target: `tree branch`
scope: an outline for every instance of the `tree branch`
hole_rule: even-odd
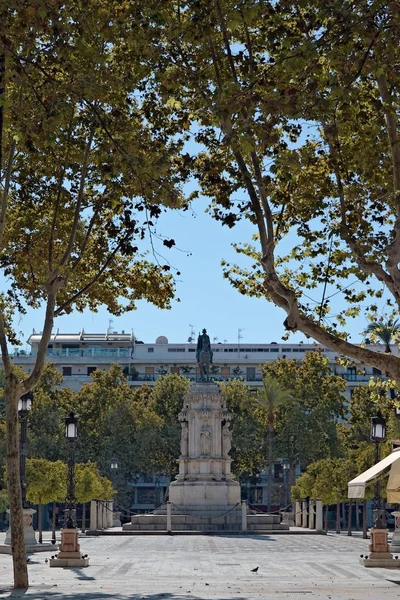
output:
[[[46,358],[47,349],[54,323],[55,310],[56,299],[58,291],[63,284],[63,280],[59,278],[49,285],[47,290],[48,296],[47,300],[44,324],[43,332],[38,346],[38,350],[35,363],[32,372],[27,379],[22,382],[22,394],[26,393],[36,386],[41,376]]]
[[[86,146],[80,179],[80,183],[72,228],[68,244],[63,256],[57,268],[58,269],[66,264],[71,254],[76,237],[77,230],[81,214],[81,208],[83,199],[90,152],[94,134],[95,126],[92,124]]]
[[[6,375],[10,374],[12,370],[12,365],[8,351],[6,330],[5,329],[5,323],[4,319],[3,312],[0,312],[0,347],[2,356],[2,360],[4,369]]]
[[[10,146],[8,159],[3,189],[3,192],[0,210],[0,247],[1,247],[3,240],[4,229],[6,220],[6,214],[8,205],[8,201],[9,191],[11,181],[12,169],[16,146],[16,140],[13,138]]]
[[[80,297],[91,289],[95,283],[97,283],[101,276],[114,259],[116,254],[120,247],[121,243],[117,245],[104,264],[99,270],[95,276],[89,283],[76,293],[68,300],[66,301],[60,306],[55,310],[54,315],[58,316],[68,307]]]

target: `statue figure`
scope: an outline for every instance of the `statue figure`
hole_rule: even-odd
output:
[[[188,424],[186,421],[182,421],[181,424],[182,429],[181,430],[181,456],[185,456],[184,457],[188,456]]]
[[[200,452],[201,456],[209,456],[211,453],[211,430],[209,426],[203,426],[200,433]]]
[[[222,428],[222,456],[225,458],[229,458],[229,453],[231,449],[232,432],[229,427],[229,423],[227,422],[226,421]]]
[[[209,375],[209,367],[212,362],[213,354],[211,347],[210,339],[205,329],[203,329],[201,335],[199,335],[198,339],[196,352],[196,356],[200,371],[200,377],[201,381],[208,381]]]

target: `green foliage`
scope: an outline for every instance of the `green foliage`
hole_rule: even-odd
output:
[[[232,421],[230,427],[232,431],[232,446],[230,455],[233,460],[232,465],[232,470],[238,478],[244,473],[253,476],[264,468],[265,464],[266,448],[266,440],[265,427],[256,416],[254,409],[254,402],[253,395],[246,383],[239,379],[235,379],[225,383],[221,383],[221,391],[226,401],[227,408],[232,414]]]
[[[65,500],[66,494],[67,467],[65,463],[61,461],[50,461],[42,458],[36,459],[32,458],[27,460],[26,467],[27,495],[27,499],[34,504],[46,504],[52,502],[61,502]]]
[[[103,479],[100,475],[96,463],[86,463],[84,464],[77,464],[75,472],[76,487],[75,494],[78,503],[85,503],[90,501],[93,499],[108,499],[109,491],[105,491]]]
[[[152,391],[152,395],[155,410],[162,419],[162,425],[160,430],[156,434],[154,453],[155,461],[160,471],[164,472],[167,476],[171,476],[176,473],[177,467],[177,462],[180,452],[180,447],[181,427],[177,417],[183,407],[184,397],[189,390],[189,381],[185,378],[176,374],[169,374],[162,377],[157,380]]]
[[[156,28],[160,39],[151,61],[158,75],[147,79],[145,109],[154,116],[153,98],[160,98],[156,113],[162,128],[170,125],[168,109],[173,108],[175,122],[180,124],[183,141],[193,134],[197,145],[193,151],[192,165],[202,193],[210,199],[210,213],[223,225],[231,228],[244,219],[254,225],[254,238],[235,245],[239,255],[237,264],[223,263],[224,275],[239,293],[265,297],[288,313],[284,324],[289,332],[299,330],[338,352],[374,366],[400,380],[399,359],[345,341],[347,320],[367,312],[376,315],[381,298],[395,311],[400,299],[398,198],[400,193],[400,168],[398,98],[400,90],[400,76],[393,67],[399,60],[400,12],[385,2],[369,3],[305,1],[295,8],[287,2],[244,0],[239,5],[229,0],[212,4],[204,0],[180,3],[177,9],[173,0],[161,3],[156,12],[145,12],[144,19],[148,28]]]
[[[262,371],[275,379],[281,385],[290,387],[291,397],[277,407],[275,418],[275,443],[278,454],[289,458],[292,462],[299,461],[303,469],[310,463],[325,457],[337,456],[337,434],[336,425],[337,419],[344,416],[346,400],[343,394],[346,387],[346,383],[343,378],[332,374],[328,359],[320,351],[306,353],[303,361],[299,363],[295,360],[280,359],[271,364],[267,363],[262,366]]]

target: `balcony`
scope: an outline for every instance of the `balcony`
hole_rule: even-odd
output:
[[[348,382],[369,383],[370,379],[374,379],[378,377],[382,380],[387,380],[387,377],[384,375],[379,375],[371,373],[366,374],[362,373],[358,374],[359,373],[341,373],[337,374]]]
[[[47,350],[46,356],[50,358],[67,357],[88,357],[92,358],[101,357],[117,359],[118,358],[129,358],[131,352],[131,348],[114,348],[110,349],[98,348],[90,348],[86,349],[82,348],[78,349],[66,348],[67,349],[51,350]]]

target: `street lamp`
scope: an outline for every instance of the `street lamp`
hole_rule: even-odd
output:
[[[50,567],[69,567],[74,568],[85,567],[89,565],[89,557],[80,555],[80,546],[78,542],[78,530],[76,526],[75,513],[76,500],[75,495],[75,450],[77,437],[77,428],[78,418],[72,411],[65,420],[65,435],[68,445],[68,469],[67,490],[65,516],[65,521],[61,533],[61,542],[58,554],[50,560]]]
[[[75,449],[77,437],[77,425],[78,421],[76,416],[72,411],[69,416],[65,420],[65,437],[68,443],[68,475],[67,486],[66,509],[65,527],[68,529],[73,529],[76,527],[75,516],[75,507],[76,503],[75,492]]]
[[[118,462],[117,458],[112,458],[110,462],[112,487],[115,491],[116,483],[116,477],[118,469]],[[115,494],[113,497],[113,511],[117,510],[116,509]]]
[[[371,418],[371,428],[370,439],[375,445],[375,464],[379,462],[380,454],[380,443],[386,439],[386,419],[378,412],[377,416]],[[374,527],[377,529],[386,529],[386,519],[385,510],[382,509],[381,488],[381,482],[376,479],[374,488],[375,520]]]
[[[283,459],[282,462],[283,473],[284,485],[284,490],[285,498],[284,500],[286,508],[289,504],[290,502],[289,495],[289,479],[290,463],[289,459]]]
[[[20,477],[22,501],[22,508],[28,508],[29,504],[26,499],[26,490],[27,486],[26,481],[26,458],[28,450],[27,435],[27,417],[32,407],[33,393],[29,392],[19,398],[18,407],[18,411],[21,425],[20,444]]]

